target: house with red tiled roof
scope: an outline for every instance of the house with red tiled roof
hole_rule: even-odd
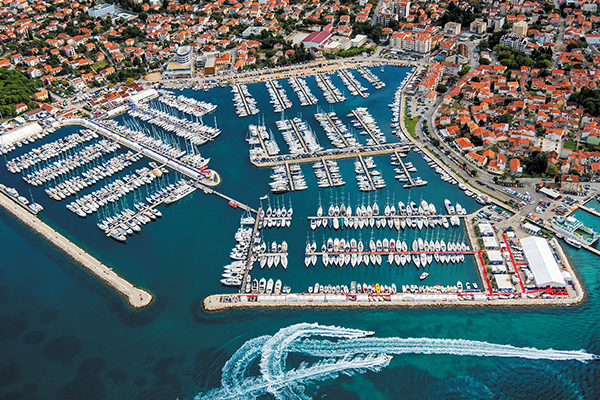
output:
[[[510,173],[512,176],[519,177],[522,175],[522,167],[518,158],[512,158],[509,163]]]
[[[487,158],[483,156],[471,151],[466,156],[466,158],[477,166],[481,168],[483,168],[486,164],[488,160]]]
[[[465,138],[459,138],[455,139],[455,141],[460,151],[464,153],[474,148],[475,146],[471,143],[469,139]]]

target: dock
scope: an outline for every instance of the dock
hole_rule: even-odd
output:
[[[28,226],[85,268],[95,276],[125,297],[130,305],[135,308],[141,308],[150,304],[153,298],[151,294],[145,290],[135,286],[119,275],[111,268],[102,263],[71,241],[48,225],[37,217],[27,212],[9,199],[2,193],[0,193],[0,205],[22,222]]]
[[[360,162],[362,165],[364,172],[364,174],[367,178],[371,187],[371,190],[376,190],[376,188],[368,169],[366,164],[362,156],[363,155],[358,155],[358,158]]]
[[[345,137],[334,122],[329,115],[329,113],[323,112],[325,113],[321,113],[324,115],[331,126],[336,132],[345,145],[345,147],[349,147],[349,144],[346,138]]]
[[[349,74],[347,69],[340,69],[339,71],[348,81],[354,88],[358,93],[361,97],[365,98],[368,97],[356,84],[355,80],[354,82],[354,77],[350,74]]]
[[[551,232],[557,235],[557,234],[562,236],[564,234],[562,234],[556,230],[548,223],[541,224],[528,216],[523,217],[531,223],[538,226],[543,229]],[[597,249],[593,247],[580,242],[581,247],[584,249],[596,255],[600,256],[600,250]]]
[[[257,167],[273,167],[284,162],[288,162],[296,164],[313,163],[323,159],[337,160],[355,158],[360,155],[365,156],[375,156],[391,154],[396,150],[410,148],[415,146],[407,143],[392,143],[390,144],[384,144],[369,146],[352,147],[341,149],[327,149],[309,153],[288,154],[256,158],[251,157],[250,162]]]
[[[308,106],[311,106],[315,104],[310,98],[304,87],[299,82],[297,77],[291,77],[291,78],[300,89],[304,96]]]
[[[359,122],[363,127],[364,131],[370,136],[374,143],[379,143],[378,139],[374,136],[369,127],[364,121],[357,111],[352,109],[352,113],[354,116]]]
[[[284,163],[286,168],[287,175],[291,191],[295,191],[294,185],[292,177],[291,172],[289,165],[289,163]]]
[[[253,213],[258,214],[257,210],[228,196],[197,181],[192,184],[192,185],[203,191],[207,194],[213,194],[225,199],[231,204],[235,205],[236,208],[240,208],[245,211],[249,211]]]
[[[400,165],[404,171],[405,174],[409,181],[410,186],[413,187],[415,186],[414,182],[404,163],[399,155],[400,154],[396,151],[394,151],[394,155],[395,154]]]

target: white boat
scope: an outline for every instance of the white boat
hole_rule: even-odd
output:
[[[429,273],[427,272],[423,272],[420,276],[419,278],[421,281],[425,279],[429,276]]]

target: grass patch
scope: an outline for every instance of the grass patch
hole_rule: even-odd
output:
[[[91,66],[95,71],[99,72],[99,70],[104,69],[108,64],[108,62],[104,61],[96,63],[95,63]]]
[[[576,150],[576,142],[571,139],[567,139],[563,144],[563,148],[571,150]]]

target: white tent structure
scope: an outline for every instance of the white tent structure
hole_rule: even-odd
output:
[[[546,240],[542,238],[532,236],[520,240],[524,253],[525,257],[534,276],[534,280],[537,287],[566,287],[564,278],[558,265]]]

